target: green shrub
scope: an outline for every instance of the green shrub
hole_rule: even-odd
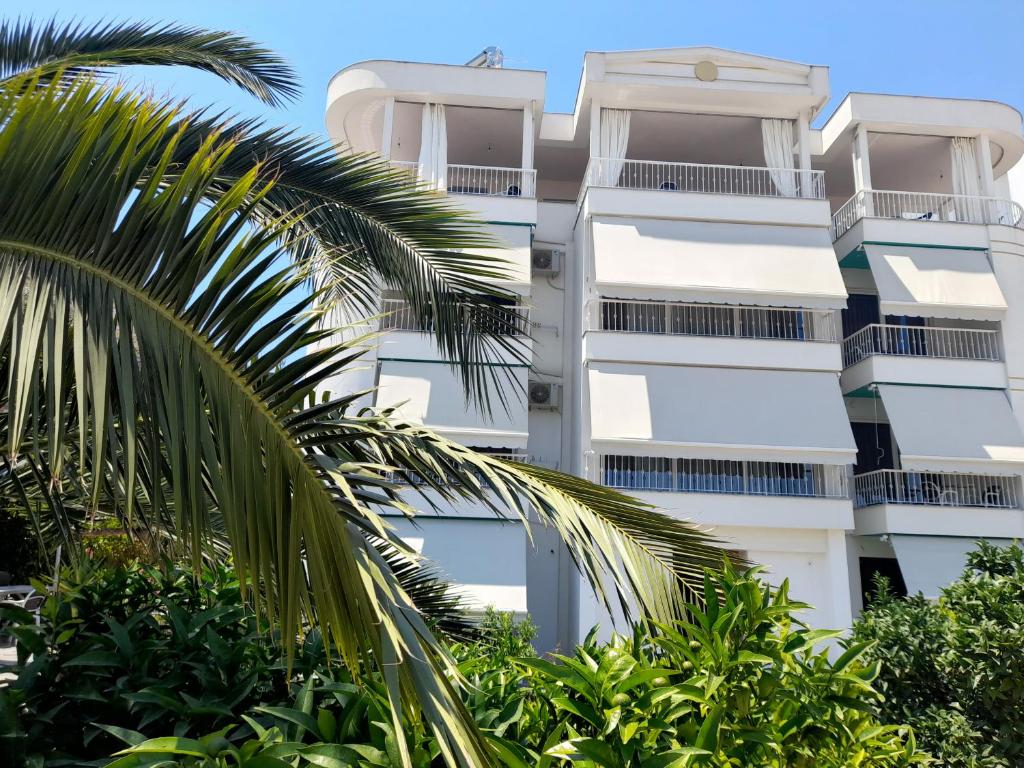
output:
[[[884,662],[877,685],[886,698],[881,708],[882,717],[912,724],[919,733],[921,744],[948,766],[1014,766],[1024,763],[1024,550],[1017,544],[1000,549],[983,542],[971,553],[963,576],[944,590],[938,602],[928,602],[919,596],[903,599],[887,596],[873,603],[854,626],[853,640],[875,643],[868,653]]]
[[[879,722],[873,713],[879,698],[871,686],[878,667],[861,662],[862,646],[852,646],[833,662],[819,645],[838,633],[809,630],[791,616],[802,605],[788,600],[786,587],[774,592],[753,575],[727,573],[708,578],[706,610],[694,609],[688,621],[598,643],[593,633],[572,655],[548,660],[530,656],[494,663],[484,642],[458,646],[460,668],[470,683],[463,699],[503,764],[517,768],[565,764],[587,768],[640,768],[696,765],[777,767],[902,766],[925,761],[908,730]],[[121,768],[160,764],[215,768],[236,764],[234,755],[282,760],[293,766],[355,765],[391,768],[400,765],[400,745],[404,742],[415,768],[443,765],[441,745],[417,722],[403,721],[396,731],[381,684],[371,678],[356,682],[321,669],[314,672],[288,707],[257,707],[231,730],[210,735],[206,742],[141,741],[138,734],[122,734],[136,744],[112,765]],[[502,627],[514,626],[508,619],[497,618]]]
[[[30,620],[15,628],[21,659],[34,655],[7,694],[7,705],[19,713],[25,742],[49,761],[96,759],[110,754],[121,742],[109,733],[110,727],[183,736],[201,735],[237,721],[238,715],[261,702],[287,700],[289,693],[284,670],[279,667],[277,647],[241,600],[238,584],[229,568],[207,569],[198,580],[187,571],[139,567],[131,571],[85,564],[83,574],[62,579],[60,595],[45,602],[39,628]]]

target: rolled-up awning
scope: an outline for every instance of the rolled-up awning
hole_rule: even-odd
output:
[[[649,298],[666,294],[679,301],[836,309],[845,307],[847,295],[827,228],[602,217],[594,217],[592,231],[596,283],[605,293],[626,298]]]
[[[448,364],[425,361],[405,361],[381,359],[376,400],[377,406],[398,406],[399,417],[435,430],[447,437],[473,447],[525,449],[528,435],[528,408],[525,398],[528,368],[522,367],[508,367],[502,372],[512,378],[505,385],[508,410],[503,408],[495,391],[490,394],[492,407],[489,419],[465,402],[461,380]]]
[[[1007,311],[1007,305],[985,251],[919,247],[900,245],[864,245],[865,250],[879,294],[881,314],[992,321],[1001,319]]]
[[[901,466],[907,470],[961,472],[981,474],[1019,474],[1024,472],[1024,437],[1004,391],[880,384],[878,388],[900,451]]]
[[[973,538],[932,536],[891,535],[890,539],[909,595],[920,593],[933,600],[938,597],[942,589],[961,576],[966,566],[968,554],[977,547],[978,540]],[[999,546],[1007,546],[1012,542],[1008,539],[988,539],[988,543]]]
[[[634,453],[640,455],[674,454],[697,458],[741,458],[829,464],[853,463],[856,449],[836,374],[825,372],[758,370],[700,367],[592,363],[589,373],[591,441],[596,450]]]

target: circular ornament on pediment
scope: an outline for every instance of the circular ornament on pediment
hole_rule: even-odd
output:
[[[698,79],[705,82],[709,82],[717,80],[718,76],[718,68],[716,64],[707,60],[696,63],[695,68],[695,74]]]

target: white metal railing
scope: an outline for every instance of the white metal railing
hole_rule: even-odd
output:
[[[478,306],[465,306],[464,311],[476,314],[474,326],[480,330],[503,336],[522,335],[530,335],[529,307],[520,305],[495,305],[486,307]],[[382,312],[380,322],[380,330],[389,330],[431,332],[434,327],[429,317],[422,323],[410,305],[403,299],[387,298],[382,301]]]
[[[591,157],[586,179],[589,186],[753,196],[824,198],[824,171],[723,165],[716,165]]]
[[[634,333],[726,337],[740,338],[832,342],[838,341],[836,313],[830,310],[817,310],[670,302],[625,300],[602,298],[590,301],[588,308],[588,330]]]
[[[873,355],[886,355],[991,361],[999,361],[1003,358],[998,330],[984,329],[935,327],[916,327],[881,324],[870,324],[852,334],[843,341],[843,366],[849,367]]]
[[[465,165],[451,165],[447,166],[447,191],[452,194],[523,197],[530,198],[535,197],[536,170],[530,169]]]
[[[1002,198],[962,195],[882,190],[860,190],[837,210],[833,217],[833,239],[837,240],[851,228],[856,221],[868,217],[920,221],[938,221],[989,224],[1003,224],[1016,227],[1024,227],[1024,208],[1014,201]]]
[[[881,504],[901,504],[968,507],[1021,508],[1020,480],[1014,477],[896,470],[883,469],[854,476],[854,507],[863,507]]]
[[[849,498],[848,474],[846,466],[782,462],[720,460],[618,455],[599,455],[598,462],[600,482],[609,487],[634,491],[657,491],[830,498]]]
[[[450,194],[459,194],[493,196],[506,196],[531,198],[535,197],[536,183],[536,169],[448,164],[446,176],[446,188]],[[418,174],[419,164],[415,161],[393,161],[389,163],[395,168],[404,170],[414,175]]]

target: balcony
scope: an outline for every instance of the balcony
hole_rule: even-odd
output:
[[[894,470],[885,469],[858,475],[854,479],[854,507],[859,508],[881,504],[905,504],[910,505],[1020,509],[1021,503],[1018,478],[1006,476],[982,475]]]
[[[898,325],[870,324],[843,340],[843,367],[849,367],[873,355],[888,355],[970,360],[1002,361],[1001,345],[998,330],[963,328],[929,327],[911,327]]]
[[[446,181],[446,191],[451,194],[497,197],[512,197],[535,198],[536,174],[535,169],[448,164],[447,168]],[[391,165],[414,174],[418,173],[418,164],[414,161],[392,161]]]
[[[870,324],[852,334],[842,342],[843,370],[841,383],[844,393],[856,391],[876,382],[968,387],[1003,388],[1007,385],[999,330],[992,329],[943,327],[920,327],[880,324]]]
[[[437,360],[441,358],[434,339],[427,335],[433,331],[431,318],[421,321],[403,298],[383,298],[381,305],[381,313],[379,317],[379,330],[399,333],[389,333],[382,342],[381,356],[413,360]],[[490,331],[499,336],[516,337],[508,340],[528,356],[531,342],[530,308],[522,305],[496,305],[492,310],[466,306],[465,312],[474,312],[480,315],[477,327]],[[504,348],[493,348],[494,362],[513,364],[520,362],[512,351]]]
[[[980,537],[1020,537],[1024,531],[1020,478],[1015,476],[984,475],[896,470],[878,470],[853,477],[856,532],[860,535],[902,534]]]
[[[599,455],[598,460],[602,485],[613,488],[634,491],[726,494],[843,499],[849,498],[847,470],[844,466],[781,462],[721,460],[613,455]]]
[[[528,336],[530,332],[529,307],[521,305],[495,305],[493,309],[485,310],[479,307],[465,307],[465,313],[477,313],[480,317],[477,326],[496,335],[513,336]],[[426,323],[420,322],[407,302],[403,299],[394,299],[388,298],[383,300],[380,327],[381,331],[412,331],[420,333],[432,332],[432,324],[428,318]]]
[[[945,223],[1000,224],[1020,228],[1024,227],[1024,209],[1018,204],[1010,200],[998,198],[949,194],[882,190],[860,190],[838,209],[832,218],[833,241],[838,241],[862,219],[878,219],[914,223]]]
[[[853,513],[849,498],[847,466],[789,462],[670,458],[605,454],[594,456],[592,478],[606,486],[622,490],[675,516],[709,525],[751,528],[806,529],[853,528]]]
[[[585,351],[589,359],[625,360],[671,364],[684,360],[695,364],[758,367],[789,367],[820,370],[839,370],[837,319],[835,311],[791,308],[607,299],[596,299],[588,303]]]
[[[586,202],[588,215],[643,216],[756,224],[772,223],[810,227],[828,227],[829,216],[822,171],[745,166],[590,157],[577,204]]]
[[[588,186],[649,190],[766,197],[795,197],[825,199],[823,171],[767,168],[727,165],[715,165],[592,157],[585,178]]]

